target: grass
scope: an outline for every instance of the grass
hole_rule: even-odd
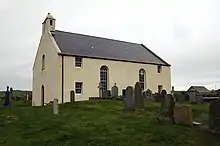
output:
[[[52,115],[52,106],[42,107],[30,107],[30,105],[22,103],[16,103],[12,109],[0,109],[0,146],[68,146],[72,145],[77,146],[134,146],[213,146],[220,146],[220,138],[200,129],[180,126],[164,125],[159,125],[156,119],[159,109],[159,104],[155,103],[148,103],[144,112],[133,112],[124,110],[124,106],[122,101],[86,101],[84,102],[79,102],[72,104],[68,104],[60,105],[60,115]],[[208,105],[193,105],[193,113],[197,121],[201,121],[207,123],[207,119]]]

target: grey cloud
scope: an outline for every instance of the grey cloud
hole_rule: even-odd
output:
[[[41,24],[48,11],[57,19],[56,29],[99,36],[135,42],[144,44],[172,65],[172,84],[180,88],[186,88],[192,84],[216,85],[220,89],[220,67],[217,66],[220,61],[218,55],[220,52],[220,44],[219,40],[220,36],[220,20],[219,13],[220,0],[187,0],[183,1],[167,0],[166,2],[162,0],[149,1],[143,0],[136,1],[118,0],[105,1],[97,0],[92,1],[86,0],[74,0],[70,1],[66,0],[61,1],[57,0],[40,0],[36,1],[24,0],[14,1],[16,0],[1,0],[0,11],[1,24],[0,31],[0,88],[4,88],[8,84],[21,89],[31,89],[32,73],[32,67],[40,38],[41,32]]]

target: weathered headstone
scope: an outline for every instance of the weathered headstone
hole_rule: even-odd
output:
[[[57,115],[59,113],[58,100],[59,99],[54,99],[53,104],[53,111],[54,115]]]
[[[113,98],[117,98],[118,96],[118,87],[116,86],[116,82],[113,87],[111,89],[111,94]]]
[[[143,110],[144,108],[144,99],[142,94],[142,90],[139,82],[138,81],[135,85],[135,109],[139,110]]]
[[[174,98],[171,94],[167,94],[166,90],[162,90],[161,93],[161,115],[163,120],[168,120],[172,122],[172,124],[175,124],[174,117],[174,112],[175,100]]]
[[[75,102],[75,94],[74,90],[71,90],[70,93],[70,101],[71,103]]]
[[[174,118],[174,114],[175,100],[174,96],[171,94],[167,94],[166,97],[167,102],[168,114],[169,119],[171,120],[173,124],[175,124],[174,121],[175,123]]]
[[[102,91],[102,97],[107,98],[105,97],[110,97],[109,93],[110,94],[109,92],[111,91],[107,90],[106,91]]]
[[[125,91],[125,99],[124,97],[125,103],[125,107],[128,109],[132,109],[133,110],[135,105],[133,104],[135,104],[134,101],[134,88],[132,86],[128,86]]]
[[[176,105],[174,109],[174,115],[175,123],[177,123],[185,125],[190,126],[192,127],[193,125],[193,121],[192,110],[190,105]]]
[[[153,98],[152,91],[149,89],[146,90],[142,92],[144,93],[142,93],[144,98],[145,99],[150,101],[154,101],[154,96]]]
[[[209,108],[209,127],[212,131],[216,133],[220,133],[220,100],[215,100],[211,101]]]
[[[10,90],[9,99],[9,107],[13,106],[12,105],[13,92],[13,88],[11,86]]]
[[[166,90],[162,90],[161,93],[160,97],[161,95],[161,106],[160,110],[161,108],[161,113],[162,115],[166,115],[167,111],[167,102],[166,97],[167,93]]]
[[[102,92],[103,88],[101,82],[100,82],[98,86],[99,92],[99,97],[102,97]]]
[[[9,86],[7,86],[7,88],[5,92],[4,102],[4,106],[8,107],[9,105],[10,107],[10,95]]]

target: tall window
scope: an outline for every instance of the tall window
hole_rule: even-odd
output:
[[[139,72],[139,82],[142,90],[146,89],[145,88],[145,70],[144,69],[140,69]]]
[[[82,94],[82,87],[83,83],[81,82],[76,82],[75,85],[75,93],[78,94]]]
[[[162,67],[163,66],[159,65],[157,67],[157,72],[160,73],[162,72]]]
[[[105,91],[108,89],[108,67],[106,66],[102,66],[100,69],[100,81],[102,86],[102,90]]]
[[[42,70],[46,69],[45,68],[45,55],[43,53],[42,58]]]
[[[82,57],[75,57],[75,66],[77,67],[81,67],[82,65]]]

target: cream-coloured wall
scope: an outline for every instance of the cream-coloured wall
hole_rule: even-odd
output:
[[[58,98],[61,103],[61,90],[60,86],[61,82],[61,71],[60,73],[61,67],[61,56],[58,56],[58,52],[60,52],[60,51],[55,42],[50,32],[46,32],[42,35],[41,39],[36,56],[33,68],[33,96],[32,105],[35,106],[40,106],[42,102],[41,97],[41,87],[43,84],[45,89],[44,94],[44,103],[47,103],[55,98]],[[42,55],[45,54],[45,68],[46,69],[42,70]]]
[[[116,83],[119,89],[119,94],[122,94],[122,89],[125,89],[129,85],[134,86],[139,79],[139,71],[142,67],[146,72],[146,89],[150,89],[154,92],[158,92],[158,85],[163,85],[163,89],[166,89],[169,94],[171,90],[171,74],[170,67],[162,66],[162,73],[160,74],[157,73],[157,65],[143,64],[115,61],[83,58],[83,64],[81,68],[75,67],[75,58],[73,57],[65,56],[64,59],[64,102],[70,101],[70,91],[75,89],[75,82],[80,81],[78,82],[83,82],[83,95],[75,95],[76,101],[84,100],[88,100],[89,97],[96,96],[100,95],[98,91],[99,77],[99,73],[101,65],[106,65],[109,69],[109,89]]]

